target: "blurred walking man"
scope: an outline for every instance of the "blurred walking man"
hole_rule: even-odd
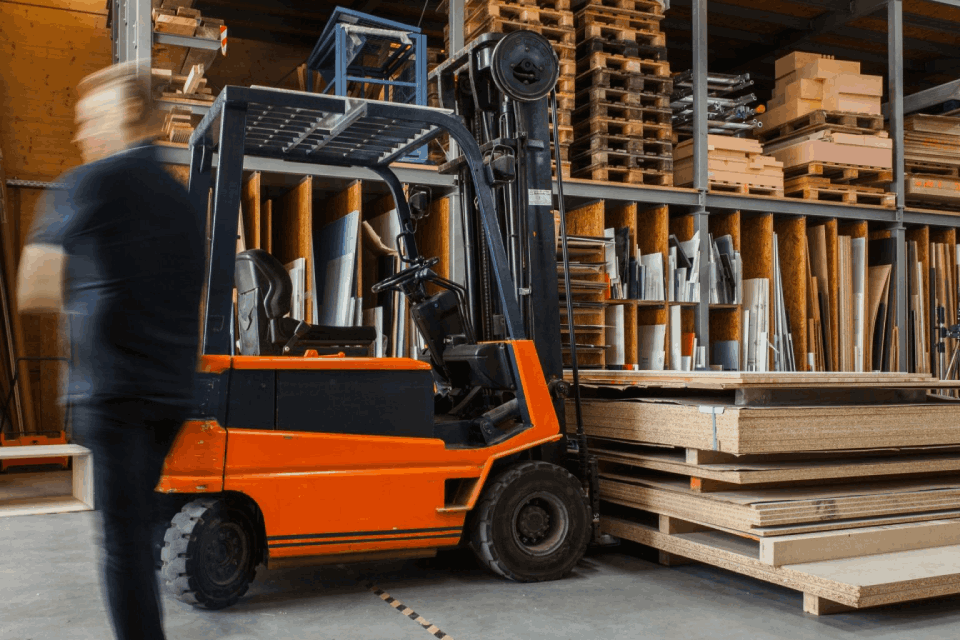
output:
[[[102,515],[103,587],[116,637],[121,640],[163,640],[162,619],[151,544],[151,531],[158,493],[154,493],[165,459],[192,402],[198,342],[198,312],[204,268],[203,219],[183,187],[161,166],[149,141],[155,130],[148,75],[128,64],[111,66],[83,80],[78,88],[76,140],[86,163],[63,177],[67,190],[48,193],[22,255],[17,295],[21,312],[62,311],[70,316],[72,357],[69,391],[76,439],[93,450],[95,469],[95,502]]]

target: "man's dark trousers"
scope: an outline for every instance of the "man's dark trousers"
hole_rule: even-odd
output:
[[[152,545],[152,535],[161,496],[153,491],[159,479],[164,461],[185,418],[185,408],[150,400],[117,398],[88,401],[73,409],[74,432],[77,439],[92,450],[94,463],[94,501],[102,516],[104,590],[114,629],[118,640],[163,640],[162,618]]]

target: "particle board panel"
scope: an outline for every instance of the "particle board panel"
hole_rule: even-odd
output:
[[[694,401],[658,400],[630,401],[584,399],[582,404],[584,427],[588,436],[737,454],[798,452],[869,448],[949,445],[960,442],[960,405],[951,403],[918,405],[774,407],[750,408],[718,403],[714,400]],[[567,403],[567,424],[574,424],[572,403]]]
[[[960,592],[960,546],[951,546],[813,563],[773,567],[759,560],[757,545],[722,532],[697,532],[671,535],[662,533],[653,527],[623,518],[602,517],[601,529],[606,533],[653,547],[671,553],[803,592],[806,599],[813,597],[855,608],[868,607],[952,594]]]
[[[847,453],[841,458],[763,461],[741,461],[711,464],[689,464],[682,450],[645,450],[613,448],[610,444],[594,444],[590,451],[602,461],[667,473],[705,479],[732,485],[747,485],[828,480],[869,478],[880,476],[909,475],[925,473],[946,474],[960,472],[960,452],[869,456]]]
[[[307,293],[306,322],[314,323],[312,297],[314,293],[312,244],[313,230],[313,195],[312,178],[308,176],[277,200],[275,212],[276,222],[273,228],[274,254],[284,265],[298,258],[305,258],[307,265],[305,283],[305,289]]]
[[[262,227],[261,204],[261,172],[255,172],[244,181],[241,190],[241,205],[243,221],[243,230],[245,238],[245,245],[247,249],[263,249],[263,243],[261,235]]]
[[[708,372],[646,371],[642,372],[620,371],[585,371],[580,373],[582,383],[619,386],[618,387],[730,390],[753,388],[784,389],[817,388],[951,388],[957,386],[956,382],[940,381],[927,374],[884,372],[855,373],[851,372]]]
[[[566,212],[566,230],[569,235],[604,237],[605,210],[604,201],[598,201]]]
[[[934,511],[957,510],[960,506],[960,483],[938,482],[934,480],[900,480],[888,482],[861,482],[850,484],[781,488],[743,489],[711,493],[698,493],[684,481],[605,471],[600,474],[600,498],[616,503],[750,534],[755,528],[807,524],[817,525],[826,522],[900,515],[908,516]]]
[[[419,252],[426,258],[439,258],[439,262],[433,267],[433,271],[443,278],[448,278],[450,271],[449,224],[449,198],[439,198],[430,203],[428,218],[420,221],[417,228],[416,237]],[[439,292],[440,288],[435,285],[427,285],[430,295]],[[375,283],[369,282],[366,287],[367,289]]]
[[[637,223],[638,235],[636,240],[642,255],[660,253],[664,256],[665,266],[669,248],[669,209],[665,206],[656,207],[637,210]]]
[[[856,529],[791,535],[760,540],[760,561],[776,566],[824,561],[952,545],[960,545],[960,519],[934,521],[860,528]]]
[[[777,235],[777,241],[783,287],[785,306],[790,319],[790,326],[794,347],[794,357],[799,371],[809,371],[807,356],[808,348],[807,321],[807,291],[808,281],[806,273],[806,267],[808,259],[806,236],[806,219],[802,217],[778,217],[774,222],[774,230]]]

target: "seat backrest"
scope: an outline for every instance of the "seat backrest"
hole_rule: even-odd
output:
[[[292,283],[289,275],[279,260],[269,253],[260,249],[253,249],[242,252],[236,256],[235,273],[235,283],[239,296],[259,288],[267,318],[273,320],[281,318],[290,312],[292,301]]]

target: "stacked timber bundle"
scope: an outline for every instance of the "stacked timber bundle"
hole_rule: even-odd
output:
[[[585,0],[578,4],[576,10],[577,42],[576,85],[576,109],[574,113],[573,176],[582,178],[635,184],[672,185],[672,134],[670,97],[673,87],[666,55],[665,35],[659,30],[664,11],[658,0]]]
[[[165,114],[161,140],[177,144],[187,144],[191,134],[202,116],[193,114],[191,106],[211,106],[215,98],[206,81],[203,64],[196,64],[187,75],[176,74],[168,69],[152,69],[152,84],[155,95],[169,107]]]
[[[708,173],[710,190],[746,194],[782,196],[784,189],[783,163],[768,155],[763,155],[763,148],[757,140],[710,134],[708,138]],[[679,143],[674,153],[674,184],[678,186],[690,186],[693,182],[693,139]]]
[[[610,281],[607,264],[614,252],[614,241],[605,237],[569,235],[568,242],[571,300],[578,353],[578,366],[585,368],[603,368],[606,363],[607,336],[606,317],[606,303],[609,299]],[[558,247],[557,257],[558,280],[560,297],[562,344],[564,366],[571,366],[570,334],[568,328],[562,255]]]
[[[556,88],[558,117],[557,121],[561,161],[565,178],[570,176],[569,154],[573,133],[571,125],[571,116],[574,104],[575,38],[573,14],[570,10],[570,0],[518,0],[514,1],[492,0],[467,0],[464,7],[465,22],[464,29],[464,42],[468,43],[487,33],[508,33],[520,30],[528,30],[538,33],[551,42],[560,62],[560,72]]]
[[[773,98],[767,105],[767,112],[760,117],[763,128],[756,131],[757,138],[763,142],[764,153],[781,161],[784,167],[785,195],[816,200],[831,200],[854,204],[870,204],[891,207],[895,205],[895,197],[885,189],[892,180],[892,142],[883,128],[883,117],[881,113],[882,77],[861,75],[859,62],[843,61],[809,53],[795,52],[776,61],[775,68],[777,80]]]
[[[804,609],[813,613],[907,601],[960,592],[960,404],[929,401],[928,388],[946,384],[918,374],[868,374],[616,372],[583,372],[583,384],[604,386],[604,398],[626,389],[617,399],[584,399],[583,417],[592,452],[600,460],[601,529],[606,533],[657,548],[665,564],[696,560],[789,587],[804,593]],[[576,425],[570,403],[566,424]]]
[[[908,204],[947,206],[960,207],[960,117],[917,114],[906,117],[904,124],[904,147],[906,174],[905,193]]]

